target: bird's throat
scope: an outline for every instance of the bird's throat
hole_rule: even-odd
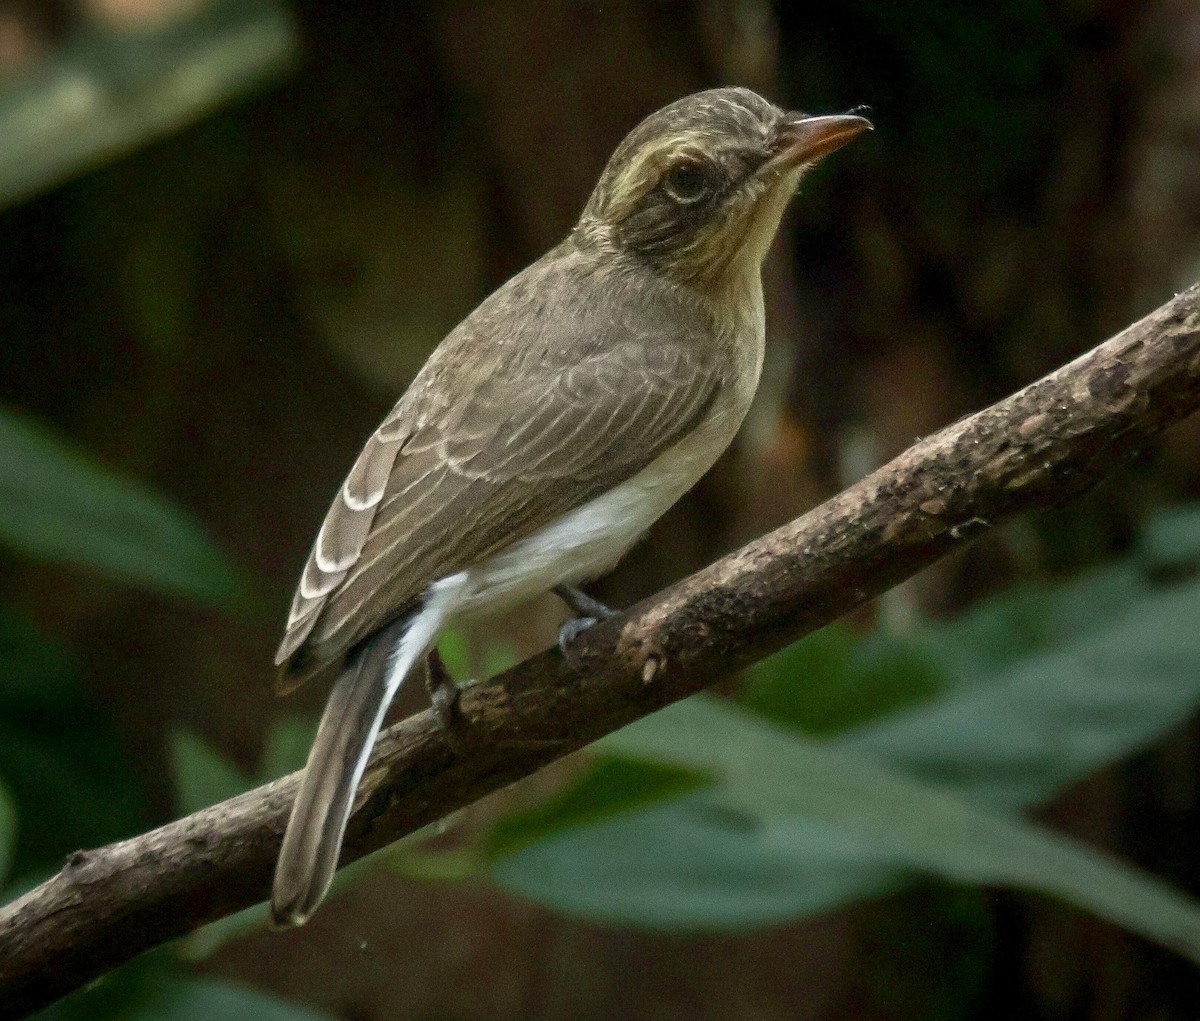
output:
[[[754,266],[756,272],[761,268],[778,232],[784,212],[797,190],[802,172],[800,167],[783,176],[758,199],[749,215],[741,242],[737,249],[736,262]]]

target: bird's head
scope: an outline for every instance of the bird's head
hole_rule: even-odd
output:
[[[720,88],[687,96],[650,115],[623,140],[608,162],[576,229],[578,235],[634,256],[677,280],[715,286],[731,276],[758,270],[772,242],[785,207],[805,170],[871,126],[869,121],[857,115],[812,116],[786,112],[745,88]]]

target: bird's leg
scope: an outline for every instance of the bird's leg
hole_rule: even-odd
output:
[[[568,647],[578,635],[600,621],[618,616],[619,612],[614,610],[575,587],[567,585],[557,585],[552,590],[576,616],[563,624],[558,633],[558,647],[565,656]]]
[[[436,646],[428,652],[426,659],[426,687],[436,719],[453,747],[456,742],[455,736],[465,723],[461,710],[461,690],[449,673]]]

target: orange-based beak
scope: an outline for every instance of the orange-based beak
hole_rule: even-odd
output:
[[[760,172],[771,174],[787,172],[816,162],[838,149],[865,131],[874,129],[871,121],[854,114],[814,116],[798,113],[790,113],[784,117],[776,127],[770,143],[772,155]]]

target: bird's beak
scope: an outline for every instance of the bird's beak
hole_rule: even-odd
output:
[[[853,114],[817,116],[790,112],[785,116],[775,128],[769,143],[771,155],[760,171],[769,175],[780,174],[814,163],[838,149],[865,131],[874,129],[871,121]]]

